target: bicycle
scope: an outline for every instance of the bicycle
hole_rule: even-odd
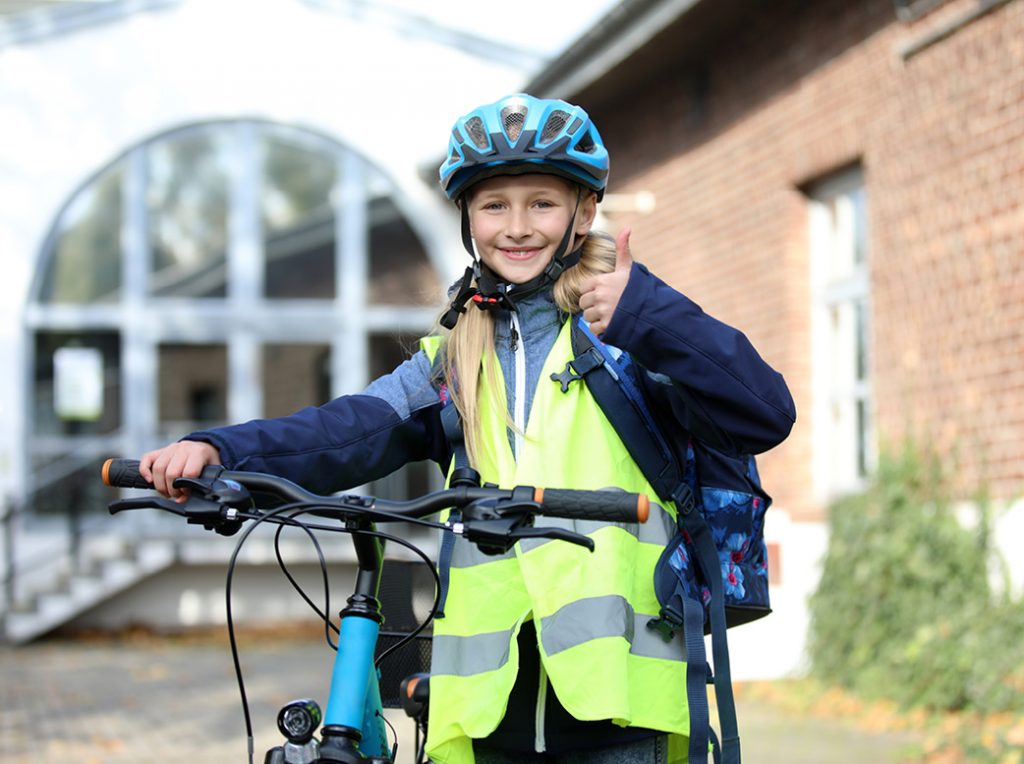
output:
[[[183,503],[159,496],[124,497],[109,504],[110,514],[139,509],[158,509],[184,517],[187,522],[230,537],[241,530],[245,521],[252,521],[240,537],[227,566],[227,627],[246,729],[249,764],[254,756],[253,732],[231,611],[232,573],[241,548],[254,529],[265,522],[279,525],[275,542],[285,527],[296,527],[307,533],[317,552],[325,586],[325,606],[322,612],[289,574],[280,554],[277,561],[293,586],[324,622],[328,642],[336,652],[325,711],[312,699],[295,700],[282,707],[276,721],[287,742],[266,752],[263,764],[393,764],[398,742],[389,747],[382,709],[379,679],[379,663],[423,632],[437,610],[441,587],[437,569],[421,549],[399,537],[377,530],[376,523],[404,522],[433,528],[469,539],[487,553],[504,553],[521,539],[556,539],[594,550],[593,540],[565,529],[533,526],[534,516],[542,516],[630,523],[645,522],[650,507],[646,496],[621,492],[518,487],[506,489],[480,484],[479,476],[470,469],[456,470],[448,488],[402,502],[352,494],[318,496],[287,480],[263,473],[234,471],[211,465],[197,478],[178,478],[173,485],[189,492]],[[416,629],[374,659],[382,619],[379,592],[385,540],[407,547],[429,566],[435,580],[435,599],[430,613]],[[329,616],[329,590],[325,560],[314,531],[342,532],[352,535],[357,561],[355,587],[335,625]],[[425,739],[429,698],[429,675],[417,674],[402,683],[402,704]],[[102,467],[102,482],[112,487],[153,489],[138,473],[138,460],[110,459]],[[444,522],[425,519],[444,510],[450,511]],[[334,526],[308,520],[304,516],[340,522]],[[423,747],[417,743],[416,760],[423,761]]]

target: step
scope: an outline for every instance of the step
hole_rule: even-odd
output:
[[[172,564],[175,559],[174,543],[161,541],[144,542],[136,548],[136,558],[101,560],[98,573],[91,575],[79,574],[71,579],[64,590],[41,594],[36,598],[33,610],[10,611],[4,620],[7,639],[16,644],[22,644],[70,620],[76,615],[124,590],[144,578]]]

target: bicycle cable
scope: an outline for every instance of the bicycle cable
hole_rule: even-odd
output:
[[[243,532],[236,544],[228,564],[226,584],[226,619],[230,648],[240,695],[246,732],[248,760],[250,764],[254,764],[254,736],[251,716],[239,654],[233,616],[232,597],[233,575],[241,549],[255,529],[265,522],[272,522],[280,526],[275,536],[275,552],[279,551],[277,542],[280,532],[287,526],[299,526],[312,541],[317,553],[325,588],[325,610],[329,613],[329,584],[326,558],[312,530],[368,535],[392,541],[408,549],[421,558],[435,578],[435,600],[427,616],[414,631],[380,654],[373,663],[377,668],[383,659],[418,636],[434,618],[439,607],[440,579],[429,557],[416,546],[402,538],[375,530],[328,526],[299,521],[296,516],[319,511],[337,511],[343,516],[346,511],[336,506],[314,502],[293,502],[262,513],[240,513],[240,519],[254,521]],[[330,639],[330,629],[337,629],[326,613],[321,612],[287,570],[282,558],[278,555],[279,564],[292,585],[325,623],[325,632],[328,644],[337,651],[337,647]],[[445,525],[386,511],[373,510],[378,517],[449,531]]]
[[[294,509],[294,505],[284,505],[268,512],[255,515],[244,514],[244,519],[250,519],[254,522],[245,529],[236,544],[228,564],[226,583],[226,618],[230,648],[240,695],[246,732],[248,760],[250,764],[254,764],[254,736],[251,716],[238,649],[233,617],[232,596],[233,575],[241,549],[252,533],[264,522],[288,520],[277,516]],[[320,559],[322,569],[326,576],[326,562],[318,542],[314,538],[314,544]],[[295,520],[293,524],[300,526],[312,537],[312,532],[303,524]]]
[[[323,611],[321,611],[314,601],[308,596],[302,587],[290,572],[286,563],[282,556],[280,546],[281,535],[288,524],[280,524],[275,534],[274,549],[276,558],[280,569],[293,588],[325,625],[325,638],[328,644],[332,649],[337,650],[337,646],[331,641],[331,630],[339,634],[339,629],[330,618],[330,598],[328,572],[325,564],[321,564],[321,573],[323,577],[325,602]],[[314,536],[303,526],[317,547],[320,560],[325,563],[323,556],[318,543]],[[295,518],[293,514],[290,518]]]

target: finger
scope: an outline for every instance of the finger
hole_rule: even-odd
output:
[[[616,270],[625,270],[631,268],[633,261],[630,248],[629,241],[631,234],[631,229],[627,227],[622,230],[618,235],[616,239]]]
[[[183,448],[177,447],[171,459],[167,469],[165,479],[168,485],[169,495],[173,498],[177,498],[184,495],[183,491],[174,486],[174,481],[183,475],[187,456]]]
[[[579,308],[584,311],[594,305],[597,299],[595,291],[589,291],[581,294],[579,300]]]
[[[168,455],[165,449],[158,452],[152,464],[150,481],[158,492],[164,495],[168,495],[168,487],[165,477]]]
[[[204,467],[208,464],[211,463],[207,457],[205,451],[198,449],[190,449],[182,471],[182,476],[195,478],[200,476]]]
[[[148,482],[153,483],[153,478],[152,465],[160,451],[152,451],[146,453],[140,458],[138,470],[141,477]]]

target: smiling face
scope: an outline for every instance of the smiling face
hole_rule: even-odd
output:
[[[567,252],[572,251],[581,237],[589,231],[596,214],[596,195],[585,190],[577,211],[577,188],[558,177],[545,174],[526,175],[493,177],[474,185],[468,197],[470,228],[478,252],[483,262],[506,282],[520,285],[541,274],[554,255],[572,220],[573,234]]]

